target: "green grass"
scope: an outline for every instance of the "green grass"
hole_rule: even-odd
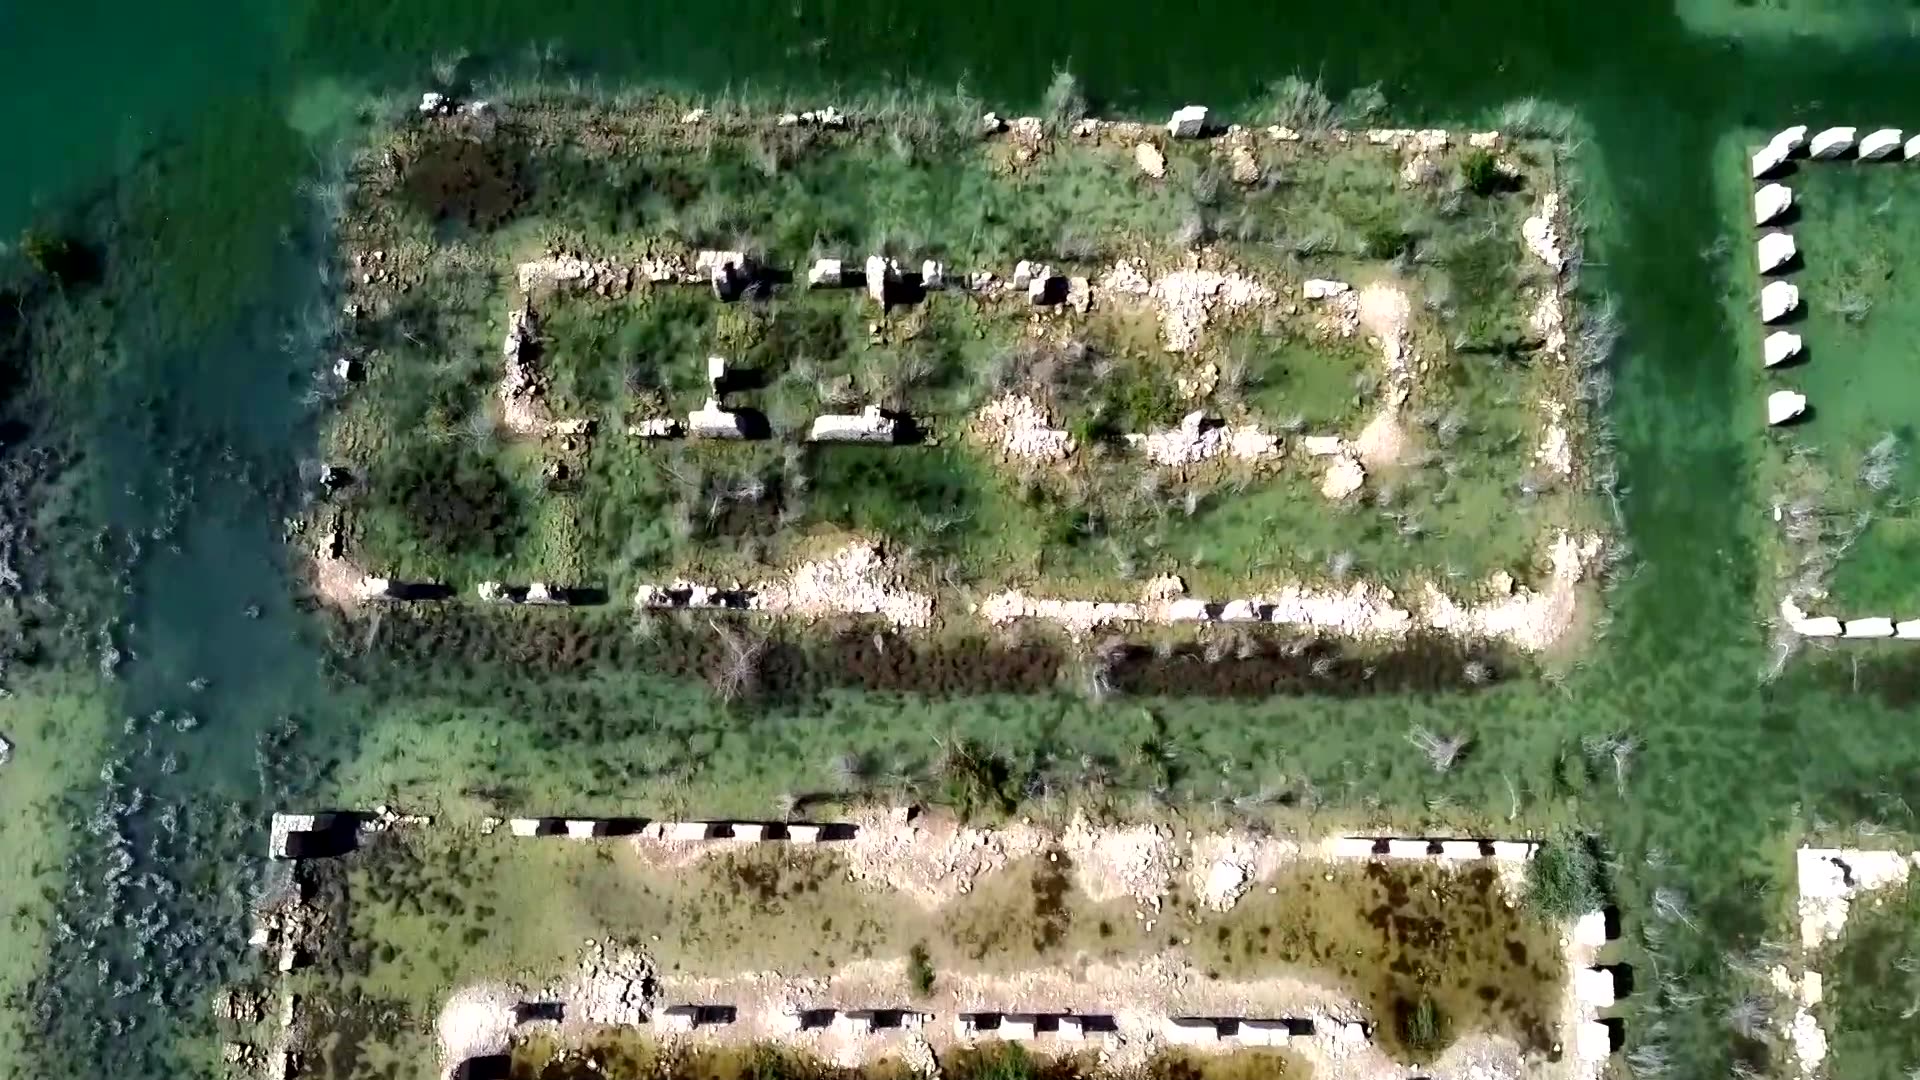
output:
[[[1920,1032],[1911,1021],[1916,1005],[1920,1005],[1920,888],[1909,884],[1853,902],[1843,936],[1814,967],[1823,973],[1824,1001],[1817,1009],[1829,1040],[1828,1075],[1875,1080],[1904,1080],[1920,1062]]]
[[[1764,376],[1765,389],[1794,388],[1807,395],[1812,414],[1800,424],[1773,434],[1769,441],[1769,475],[1775,478],[1777,502],[1811,508],[1807,523],[1787,526],[1801,538],[1788,544],[1801,561],[1792,574],[1824,569],[1829,598],[1806,606],[1824,615],[1920,617],[1920,507],[1920,466],[1914,441],[1920,433],[1920,379],[1912,362],[1912,344],[1920,335],[1920,262],[1910,254],[1920,237],[1920,184],[1900,170],[1880,170],[1853,161],[1803,165],[1793,181],[1800,219],[1792,229],[1805,267],[1787,278],[1799,287],[1805,319],[1789,327],[1805,339],[1804,360]],[[1740,254],[1739,265],[1753,269],[1751,251]]]
[[[564,99],[518,107],[499,144],[596,122],[604,143],[528,157],[534,192],[517,219],[492,234],[437,225],[367,181],[347,219],[359,246],[430,252],[417,288],[357,333],[386,354],[332,425],[333,458],[364,467],[368,491],[347,496],[350,555],[380,572],[465,586],[482,579],[580,580],[625,592],[636,582],[699,572],[751,578],[846,530],[901,542],[926,560],[921,577],[974,590],[1016,585],[1108,593],[1146,571],[1188,573],[1195,588],[1222,592],[1355,564],[1405,587],[1426,576],[1527,570],[1552,527],[1591,523],[1597,515],[1581,494],[1542,486],[1531,462],[1539,397],[1569,393],[1570,375],[1546,369],[1526,339],[1527,293],[1547,280],[1522,260],[1517,227],[1529,200],[1558,179],[1551,143],[1518,143],[1522,181],[1476,192],[1471,173],[1485,162],[1462,148],[1434,155],[1440,180],[1403,184],[1394,152],[1359,142],[1336,152],[1262,140],[1262,182],[1236,185],[1207,144],[1168,144],[1169,177],[1152,182],[1133,165],[1132,135],[1052,140],[1026,161],[1012,138],[986,142],[951,125],[924,122],[857,134],[757,126],[728,113],[689,129],[658,103],[623,115]],[[509,438],[488,418],[510,265],[556,238],[592,255],[664,245],[742,247],[800,275],[814,255],[886,250],[948,259],[955,273],[1036,256],[1089,275],[1124,253],[1172,266],[1183,244],[1205,242],[1286,292],[1307,276],[1397,280],[1413,296],[1413,340],[1424,366],[1402,414],[1413,445],[1404,464],[1378,469],[1368,499],[1334,508],[1317,492],[1319,466],[1297,454],[1272,473],[1215,465],[1178,479],[1128,456],[1119,436],[1172,425],[1193,408],[1294,433],[1355,435],[1378,405],[1383,380],[1376,346],[1315,331],[1316,310],[1216,319],[1194,356],[1166,354],[1153,316],[1108,299],[1065,335],[1026,326],[1025,304],[947,293],[882,316],[858,290],[776,289],[770,299],[719,305],[698,288],[646,287],[626,296],[542,295],[541,365],[551,415],[597,420],[589,452],[562,455],[569,477],[544,476],[552,452]],[[1007,469],[964,436],[972,412],[1009,389],[1035,395],[1087,446],[1072,472]],[[623,433],[638,418],[682,415],[706,396],[705,357],[723,355],[742,380],[730,402],[765,414],[781,447],[645,446]],[[790,446],[814,415],[868,404],[909,411],[932,445],[881,451]],[[445,144],[404,131],[392,135],[404,161],[440,152]],[[1199,398],[1181,392],[1183,378],[1212,386]],[[495,261],[493,284],[475,265],[475,252]],[[491,493],[492,514],[462,495]]]
[[[11,760],[0,769],[0,901],[8,930],[0,939],[0,1056],[0,1076],[25,1078],[34,1074],[28,1049],[34,1037],[34,1021],[25,1013],[30,983],[41,975],[48,960],[61,871],[80,836],[61,822],[76,809],[63,800],[96,770],[104,742],[115,726],[108,701],[83,677],[46,674],[15,680],[0,703],[0,731],[13,745]]]

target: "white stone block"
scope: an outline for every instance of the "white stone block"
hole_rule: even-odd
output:
[[[849,1035],[869,1035],[874,1029],[874,1017],[871,1012],[863,1010],[838,1012],[832,1020],[832,1029],[839,1033]]]
[[[1533,856],[1536,845],[1526,841],[1503,841],[1497,840],[1491,842],[1491,859],[1500,862],[1525,862]]]
[[[1881,160],[1891,155],[1902,146],[1902,132],[1898,129],[1887,128],[1874,131],[1862,138],[1859,144],[1859,157],[1863,160]]]
[[[1856,140],[1857,129],[1851,126],[1839,126],[1826,129],[1813,136],[1810,145],[1810,156],[1816,159],[1829,159],[1840,155],[1853,148]]]
[[[1769,334],[1764,341],[1764,366],[1769,368],[1777,366],[1797,356],[1803,348],[1803,341],[1800,335],[1786,331],[1776,331]]]
[[[1920,134],[1916,134],[1905,142],[1902,153],[1904,159],[1913,160],[1920,157]]]
[[[1868,617],[1844,620],[1842,636],[1846,638],[1866,639],[1877,638],[1888,638],[1894,635],[1895,628],[1892,619],[1883,617]]]
[[[1085,1022],[1081,1017],[1069,1015],[1060,1017],[1057,1027],[1057,1037],[1064,1041],[1080,1041],[1086,1038],[1087,1034]]]
[[[687,430],[696,437],[733,439],[744,438],[746,433],[738,414],[721,406],[717,399],[709,397],[700,408],[688,414]]]
[[[1322,457],[1339,455],[1345,448],[1344,440],[1338,436],[1303,436],[1300,441],[1302,448],[1311,456]]]
[[[895,438],[896,422],[882,413],[877,406],[868,406],[859,414],[844,415],[828,414],[814,418],[809,430],[808,442],[890,442]]]
[[[1841,636],[1843,629],[1841,621],[1837,617],[1828,616],[1808,618],[1792,628],[1804,637],[1829,638]]]
[[[1002,1019],[999,1031],[1000,1038],[1010,1041],[1030,1041],[1037,1036],[1037,1017],[1031,1014],[1007,1014]]]
[[[707,380],[716,387],[724,380],[727,371],[725,358],[717,356],[710,356],[707,361]]]
[[[1807,125],[1802,124],[1788,127],[1779,132],[1770,140],[1770,144],[1780,146],[1789,154],[1797,153],[1805,147],[1809,130]]]
[[[844,278],[844,268],[842,260],[821,258],[815,261],[808,271],[808,287],[832,288],[842,286]]]
[[[1426,841],[1413,839],[1393,839],[1388,842],[1388,857],[1402,859],[1425,859],[1428,854],[1428,846]]]
[[[1573,923],[1570,936],[1573,943],[1577,945],[1592,948],[1597,948],[1605,945],[1609,939],[1605,914],[1601,911],[1592,911],[1579,916]]]
[[[677,842],[687,842],[703,840],[707,838],[709,831],[708,823],[699,821],[661,822],[661,831],[664,839]]]
[[[1214,1020],[1202,1018],[1168,1018],[1163,1031],[1163,1036],[1168,1043],[1176,1045],[1204,1045],[1219,1042],[1219,1028]]]
[[[1797,248],[1792,235],[1785,232],[1771,232],[1761,236],[1757,244],[1757,253],[1760,272],[1764,274],[1773,272],[1790,263],[1796,254]]]
[[[1195,622],[1210,621],[1207,601],[1199,599],[1187,598],[1168,602],[1165,606],[1164,615],[1167,620],[1177,622]]]
[[[1775,220],[1787,211],[1792,205],[1792,194],[1790,188],[1778,183],[1770,183],[1757,190],[1754,196],[1755,221],[1757,225],[1765,225]]]
[[[514,818],[509,821],[510,832],[515,837],[534,837],[538,835],[541,824],[541,820],[534,818]]]
[[[921,269],[922,287],[931,290],[943,288],[945,284],[945,265],[938,261],[929,259],[923,261]]]
[[[1227,602],[1223,607],[1220,616],[1220,621],[1233,622],[1260,621],[1260,608],[1253,600],[1240,599]]]
[[[1895,627],[1895,637],[1902,640],[1920,640],[1920,619],[1898,621]]]
[[[1617,987],[1613,972],[1607,969],[1593,968],[1574,971],[1574,987],[1577,1000],[1595,1008],[1609,1008],[1616,1002]]]
[[[1575,1055],[1578,1060],[1587,1061],[1602,1061],[1611,1054],[1611,1037],[1606,1025],[1597,1021],[1587,1021],[1580,1024],[1575,1042]]]
[[[1261,1019],[1242,1019],[1238,1025],[1239,1041],[1246,1045],[1268,1047],[1286,1045],[1290,1038],[1290,1030],[1285,1020]]]
[[[1314,300],[1328,299],[1350,291],[1350,284],[1332,279],[1308,279],[1302,286],[1303,299]]]
[[[864,269],[866,287],[869,294],[876,302],[885,303],[886,297],[885,291],[886,285],[894,270],[894,261],[878,255],[872,255],[865,260]]]
[[[800,844],[811,844],[819,842],[821,833],[821,827],[817,825],[803,824],[791,824],[787,828],[789,842]]]
[[[1323,841],[1323,852],[1325,857],[1335,859],[1367,859],[1373,856],[1374,839],[1369,837],[1334,837]]]
[[[1771,393],[1767,400],[1767,416],[1769,425],[1777,426],[1789,422],[1803,414],[1807,404],[1805,396],[1797,392],[1784,390]]]
[[[1760,304],[1761,318],[1764,323],[1773,323],[1785,317],[1798,309],[1800,301],[1798,287],[1787,281],[1771,281],[1761,289]]]
[[[591,839],[604,833],[604,823],[596,820],[588,819],[568,819],[565,824],[566,835],[573,839]]]
[[[1777,143],[1770,143],[1753,154],[1751,166],[1751,176],[1756,179],[1767,177],[1788,159],[1790,153],[1787,148]]]
[[[757,842],[765,839],[766,826],[756,823],[745,823],[732,825],[733,837],[737,840],[751,842]]]
[[[1187,105],[1173,113],[1168,125],[1169,134],[1176,138],[1195,138],[1204,134],[1208,117],[1208,108],[1197,105]]]
[[[1441,842],[1441,859],[1448,861],[1473,861],[1483,857],[1479,842],[1472,840],[1446,840]]]

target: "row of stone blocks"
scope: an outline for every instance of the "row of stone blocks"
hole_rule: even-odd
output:
[[[1832,616],[1810,616],[1800,612],[1796,605],[1787,619],[1788,627],[1801,636],[1819,638],[1920,640],[1920,619],[1896,620],[1886,617],[1868,617],[1844,619]],[[1789,600],[1783,604],[1783,609],[1793,603]]]
[[[954,1036],[962,1039],[995,1038],[1019,1043],[1047,1038],[1074,1043],[1118,1031],[1114,1016],[1106,1014],[1007,1012],[961,1012],[953,1015]],[[1314,1020],[1289,1018],[1177,1017],[1167,1019],[1161,1035],[1170,1043],[1189,1046],[1228,1043],[1250,1046],[1282,1046],[1293,1038],[1313,1037],[1317,1029]],[[923,1030],[937,1019],[935,1014],[905,1008],[839,1009],[792,1009],[782,1015],[782,1027],[789,1033],[821,1031],[842,1035],[859,1036]],[[738,1020],[737,1009],[731,1005],[684,1005],[661,1009],[656,1021],[663,1029],[683,1032],[730,1025]],[[1363,1043],[1369,1036],[1366,1024],[1344,1021],[1332,1027],[1331,1036],[1344,1043]]]
[[[649,821],[631,818],[597,818],[524,817],[507,819],[511,834],[520,837],[561,836],[580,840],[626,836],[673,842],[728,840],[755,842],[776,841],[804,844],[846,841],[857,836],[857,826],[843,823],[701,821]]]
[[[1920,158],[1920,134],[1904,138],[1901,129],[1881,128],[1860,137],[1858,128],[1850,126],[1830,127],[1810,136],[1807,125],[1797,125],[1780,131],[1752,157],[1752,176],[1760,181],[1776,173],[1791,159],[1802,154],[1818,161],[1852,156],[1861,161],[1891,160],[1898,150],[1901,161]],[[1757,250],[1759,270],[1764,275],[1789,271],[1796,267],[1797,248],[1790,233],[1775,231],[1761,236]],[[1776,280],[1761,285],[1760,310],[1763,325],[1771,325],[1790,316],[1801,307],[1798,289],[1791,282]],[[1755,225],[1765,226],[1783,217],[1793,205],[1793,193],[1785,184],[1770,182],[1759,187],[1754,196]],[[1786,424],[1805,414],[1808,400],[1795,390],[1777,390],[1767,396],[1768,425]],[[1765,367],[1773,368],[1800,354],[1804,344],[1798,334],[1777,330],[1767,335],[1763,349]]]
[[[1498,862],[1524,862],[1532,858],[1539,845],[1528,841],[1473,839],[1396,838],[1352,836],[1331,838],[1321,842],[1320,855],[1332,859],[1410,859],[1446,862],[1461,862],[1487,859]]]

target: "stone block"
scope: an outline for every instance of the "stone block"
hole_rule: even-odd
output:
[[[1775,143],[1770,143],[1754,153],[1751,160],[1751,176],[1756,179],[1767,177],[1777,170],[1789,157],[1789,151],[1784,147]]]
[[[1879,160],[1889,157],[1901,148],[1903,143],[1902,132],[1898,129],[1887,128],[1874,131],[1863,137],[1858,145],[1859,157],[1863,160]]]
[[[1374,839],[1369,837],[1334,837],[1323,841],[1323,852],[1326,857],[1334,859],[1368,859],[1373,857]]]
[[[1598,1009],[1608,1008],[1616,1003],[1617,986],[1613,971],[1601,968],[1575,970],[1574,975],[1574,990],[1576,999],[1585,1005]]]
[[[1527,841],[1508,841],[1496,840],[1491,842],[1491,858],[1498,862],[1524,862],[1532,858],[1536,845]]]
[[[842,286],[844,279],[844,271],[842,259],[817,259],[809,269],[807,278],[809,287],[833,288]]]
[[[1187,105],[1174,112],[1168,124],[1169,134],[1175,138],[1196,138],[1205,134],[1209,115],[1207,107],[1196,105]]]
[[[1238,1040],[1248,1046],[1270,1047],[1286,1045],[1291,1037],[1291,1030],[1287,1021],[1278,1019],[1243,1019],[1238,1022]]]
[[[1852,149],[1856,142],[1857,129],[1850,126],[1838,126],[1825,129],[1812,137],[1809,150],[1810,156],[1816,159],[1828,159],[1836,157]]]
[[[1187,1018],[1175,1017],[1167,1020],[1163,1029],[1163,1038],[1171,1045],[1204,1045],[1218,1043],[1220,1036],[1219,1027],[1216,1021],[1206,1018]]]
[[[1762,323],[1772,323],[1784,318],[1798,309],[1800,302],[1799,292],[1796,286],[1787,281],[1771,281],[1761,289],[1760,304]]]
[[[1871,638],[1888,638],[1894,636],[1895,629],[1892,619],[1883,617],[1870,617],[1844,620],[1842,636],[1846,638],[1866,639]]]
[[[1757,190],[1754,196],[1754,207],[1755,221],[1756,225],[1765,225],[1775,220],[1785,213],[1792,205],[1792,191],[1784,185],[1777,183],[1770,183]]]
[[[1784,232],[1771,232],[1762,236],[1757,243],[1757,254],[1760,273],[1772,273],[1786,266],[1791,262],[1797,253],[1796,244],[1791,234]]]
[[[1776,426],[1787,423],[1801,416],[1805,411],[1807,402],[1805,396],[1797,392],[1781,390],[1771,393],[1767,400],[1767,417],[1769,425]]]
[[[1769,368],[1777,366],[1799,355],[1803,347],[1801,335],[1786,331],[1775,331],[1767,336],[1763,344],[1764,358],[1764,366]]]

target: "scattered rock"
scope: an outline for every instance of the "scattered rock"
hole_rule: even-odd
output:
[[[1155,180],[1163,179],[1166,171],[1166,162],[1163,154],[1154,144],[1147,142],[1139,142],[1134,149],[1134,157],[1137,165],[1142,173]]]

